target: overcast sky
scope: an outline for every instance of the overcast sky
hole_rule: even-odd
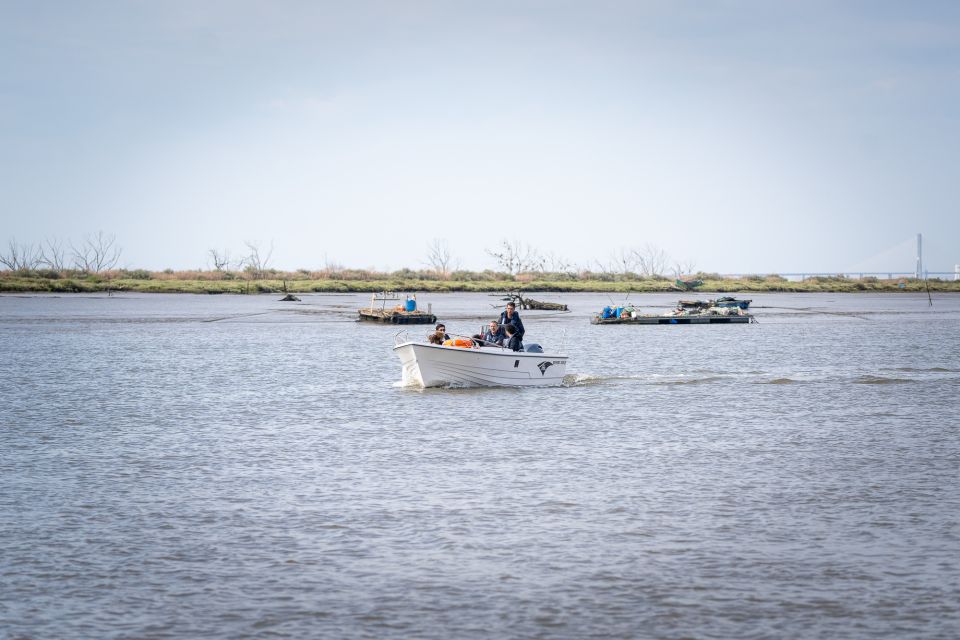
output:
[[[122,267],[201,268],[213,246],[242,254],[245,240],[274,246],[274,266],[316,268],[327,262],[384,269],[423,266],[429,241],[444,238],[465,269],[495,266],[485,251],[508,237],[581,264],[604,262],[621,249],[656,244],[677,261],[724,273],[912,269],[914,234],[925,234],[928,270],[951,270],[960,260],[960,2],[844,1],[404,2],[248,0],[0,1],[0,241],[80,240],[88,232],[114,233],[123,249]]]

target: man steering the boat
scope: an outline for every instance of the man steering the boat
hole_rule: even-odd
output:
[[[517,352],[524,350],[520,333],[515,326],[515,325],[506,325],[505,330],[508,340],[506,345],[507,349]]]

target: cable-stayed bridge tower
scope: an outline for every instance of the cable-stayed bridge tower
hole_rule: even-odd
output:
[[[923,272],[922,251],[922,234],[918,233],[916,237],[917,242],[916,259],[916,270],[915,277],[918,279],[922,279],[924,276]]]

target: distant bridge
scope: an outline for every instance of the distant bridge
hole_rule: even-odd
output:
[[[923,238],[921,233],[907,239],[858,264],[851,268],[840,271],[820,272],[803,272],[760,274],[721,274],[727,278],[741,278],[748,275],[778,275],[783,277],[803,280],[813,277],[841,277],[851,279],[863,279],[867,277],[890,280],[897,279],[921,279],[925,278],[946,279],[960,280],[960,264],[956,265],[953,272],[937,272],[925,270],[923,258]],[[903,260],[913,252],[915,265],[911,271],[899,270],[876,270],[876,266],[885,265]]]
[[[803,280],[815,277],[839,277],[862,280],[866,277],[891,280],[896,279],[917,279],[917,274],[912,271],[849,272],[825,271],[823,272],[797,272],[720,274],[723,278],[736,279],[741,279],[745,277],[758,277],[778,276],[786,278]],[[960,280],[960,264],[954,272],[936,272],[924,271],[922,277],[927,278]]]

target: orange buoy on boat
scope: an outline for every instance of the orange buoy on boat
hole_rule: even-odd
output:
[[[455,338],[453,339],[448,339],[443,342],[441,346],[448,346],[464,348],[473,348],[473,341],[469,339],[465,338]]]

